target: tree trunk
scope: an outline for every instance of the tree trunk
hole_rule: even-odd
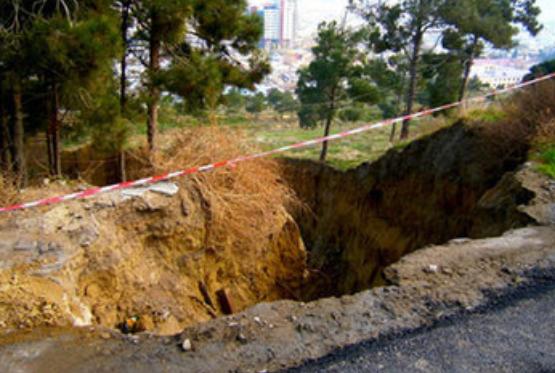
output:
[[[48,153],[49,151],[50,170],[51,176],[62,177],[61,151],[60,136],[60,124],[58,119],[59,105],[59,99],[57,86],[52,87],[51,99],[50,120],[47,134],[49,146]]]
[[[121,61],[120,91],[120,114],[125,117],[126,113],[127,97],[127,62],[128,44],[129,46],[128,37],[130,1],[122,1],[121,18],[121,30],[122,44],[124,49]],[[124,150],[120,149],[119,151],[118,160],[119,178],[121,182],[127,181],[126,164],[126,156]]]
[[[150,51],[149,72],[150,76],[149,89],[148,114],[148,120],[147,133],[149,149],[152,154],[155,150],[155,142],[157,133],[158,117],[158,110],[160,95],[160,91],[154,81],[155,75],[159,72],[160,66],[160,60],[161,38],[157,29],[158,19],[157,21],[158,16],[154,14],[151,20],[151,32],[149,45]]]
[[[325,162],[327,156],[328,146],[328,141],[324,141],[322,145],[322,150],[320,156],[320,160],[321,162]],[[325,137],[329,136],[332,122],[332,115],[329,115],[326,121],[324,135]]]
[[[413,52],[410,60],[409,75],[409,84],[406,97],[406,106],[405,115],[408,115],[412,113],[416,92],[416,88],[418,80],[418,65],[420,57],[420,51],[422,43],[423,35],[422,31],[418,30],[414,36],[413,45]],[[403,121],[400,139],[406,139],[409,135],[409,131],[410,119],[406,119],[408,120]]]
[[[11,143],[9,125],[9,114],[7,106],[7,101],[4,92],[0,91],[0,154],[1,170],[8,173],[12,171],[11,166],[12,166],[12,162],[10,150]],[[2,82],[0,82],[0,90],[2,87]]]
[[[471,48],[470,53],[464,67],[464,73],[459,95],[459,101],[464,100],[466,92],[471,71],[474,61],[477,46],[479,41],[477,37],[475,37]]]
[[[22,102],[22,93],[21,82],[19,76],[15,76],[13,80],[12,92],[13,96],[14,124],[13,129],[14,151],[14,163],[17,180],[17,184],[18,188],[23,188],[27,186],[28,179],[24,143],[24,116]]]
[[[120,92],[120,109],[122,114],[126,113],[125,112],[127,100],[127,63],[128,43],[129,13],[129,7],[130,5],[128,1],[122,1],[121,18],[121,35],[123,48],[123,52],[121,60]]]
[[[403,94],[402,90],[398,90],[396,95],[395,104],[395,108],[394,117],[397,117],[399,114],[403,99]],[[395,141],[395,138],[397,126],[397,122],[392,123],[392,128],[390,134],[389,142],[392,143]],[[403,76],[402,87],[404,87],[406,78],[407,77]]]

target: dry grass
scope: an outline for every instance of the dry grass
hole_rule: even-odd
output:
[[[284,206],[294,202],[294,194],[281,178],[281,166],[270,158],[241,163],[232,168],[225,168],[191,176],[194,187],[204,204],[210,220],[209,244],[215,244],[229,240],[255,242],[264,242],[276,228],[277,211]],[[172,132],[166,139],[164,148],[160,149],[153,159],[154,169],[143,170],[141,177],[153,172],[157,173],[178,170],[225,160],[252,153],[257,150],[248,145],[242,134],[236,129],[229,129],[218,127],[202,127],[191,129],[186,129]]]
[[[18,202],[19,201],[19,197],[17,189],[15,188],[13,180],[8,176],[0,174],[0,207],[4,207]]]
[[[555,82],[548,81],[525,89],[514,95],[502,105],[503,115],[499,120],[493,121],[479,120],[475,122],[480,128],[484,136],[485,146],[492,148],[499,157],[509,160],[514,157],[519,157],[530,150],[539,141],[554,141],[555,133],[553,126],[555,118]]]

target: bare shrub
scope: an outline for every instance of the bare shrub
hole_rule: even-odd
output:
[[[6,175],[2,175],[0,172],[0,207],[4,207],[12,204],[18,202],[18,193],[12,178]]]
[[[473,123],[479,127],[484,139],[484,146],[490,147],[491,154],[496,154],[503,161],[516,161],[524,156],[540,136],[547,136],[553,138],[554,131],[553,126],[555,118],[555,82],[548,81],[527,88],[515,94],[502,105],[505,115],[496,121],[479,120]]]
[[[212,244],[229,239],[254,242],[267,237],[276,227],[276,218],[278,210],[294,202],[294,194],[281,178],[281,166],[273,159],[259,159],[238,164],[234,167],[223,168],[200,174],[191,175],[187,180],[192,182],[210,214],[210,225],[209,238]],[[236,129],[228,129],[212,126],[173,131],[165,144],[153,158],[153,169],[143,169],[141,177],[153,172],[158,173],[179,170],[231,159],[255,152],[257,150],[248,145],[242,134]]]

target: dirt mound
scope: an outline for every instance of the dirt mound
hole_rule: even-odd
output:
[[[259,302],[298,298],[306,268],[306,255],[298,227],[284,207],[292,201],[290,189],[280,181],[279,165],[272,161],[260,161],[181,180],[178,184],[168,183],[104,195],[89,201],[78,201],[49,208],[5,215],[0,222],[0,323],[3,328],[26,328],[44,325],[82,325],[97,324],[113,328],[132,317],[134,327],[162,334],[176,333],[184,327],[232,312],[236,312]],[[240,142],[215,129],[205,129],[200,131],[178,135],[161,154],[157,164],[164,164],[167,171],[229,158],[244,151]],[[140,171],[145,173],[160,172],[155,166]]]
[[[0,258],[2,265],[0,272],[0,324],[5,328],[35,327],[41,325],[76,325],[99,324],[111,327],[128,318],[137,315],[148,330],[164,334],[177,332],[184,327],[229,312],[219,301],[218,292],[225,291],[236,312],[258,302],[295,297],[302,282],[305,265],[305,253],[297,225],[281,206],[273,210],[273,227],[257,245],[244,245],[230,237],[226,240],[208,245],[209,211],[192,185],[182,183],[178,195],[170,197],[146,190],[142,196],[127,200],[120,194],[107,195],[93,202],[77,202],[56,207],[43,214],[32,214],[3,222],[0,228]]]

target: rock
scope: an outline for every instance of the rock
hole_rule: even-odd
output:
[[[52,242],[51,241],[48,245],[48,251],[61,251],[62,249],[62,248],[59,244]]]
[[[164,183],[158,183],[153,185],[149,187],[149,190],[155,193],[161,194],[167,196],[172,196],[176,195],[179,191],[179,187],[174,183],[162,182]]]
[[[78,240],[81,247],[85,248],[90,246],[97,240],[98,236],[98,231],[93,227],[82,227],[84,228],[80,231]]]
[[[111,334],[108,332],[102,332],[100,335],[101,338],[104,339],[109,339],[111,338]]]
[[[188,216],[190,215],[190,210],[188,206],[186,201],[184,199],[181,203],[181,208],[183,215],[187,217]]]
[[[35,241],[19,241],[15,244],[14,249],[16,251],[31,251],[36,249],[37,247],[37,242]]]
[[[240,343],[245,344],[248,342],[247,338],[241,333],[239,333],[236,338]]]
[[[453,271],[449,268],[445,267],[443,268],[442,269],[442,273],[448,275],[453,275]]]
[[[126,189],[121,192],[122,197],[133,198],[142,197],[149,189],[145,187],[140,187],[136,188]]]
[[[44,242],[39,242],[37,246],[38,246],[37,248],[40,255],[42,255],[48,253],[50,250],[49,244],[43,243]]]
[[[467,243],[471,241],[471,239],[467,238],[457,238],[449,241],[449,244],[458,245],[466,244]]]
[[[234,303],[228,290],[224,288],[217,291],[216,294],[220,307],[221,310],[224,314],[229,315],[235,313],[236,309]]]
[[[171,205],[172,201],[162,196],[158,195],[148,194],[144,194],[146,195],[136,198],[135,207],[137,211],[142,212],[155,212],[160,211],[166,208]]]
[[[105,196],[100,196],[95,199],[93,206],[100,209],[105,208],[110,208],[115,207],[116,204],[112,196],[103,195]]]
[[[190,340],[191,339],[185,339],[182,344],[181,346],[183,350],[183,351],[187,352],[192,350],[192,344]]]
[[[253,319],[257,324],[261,325],[262,323],[260,318],[256,316],[256,317],[253,318]]]
[[[425,268],[424,267],[424,272],[427,273],[437,273],[439,269],[438,265],[432,264],[430,264],[430,265]]]

